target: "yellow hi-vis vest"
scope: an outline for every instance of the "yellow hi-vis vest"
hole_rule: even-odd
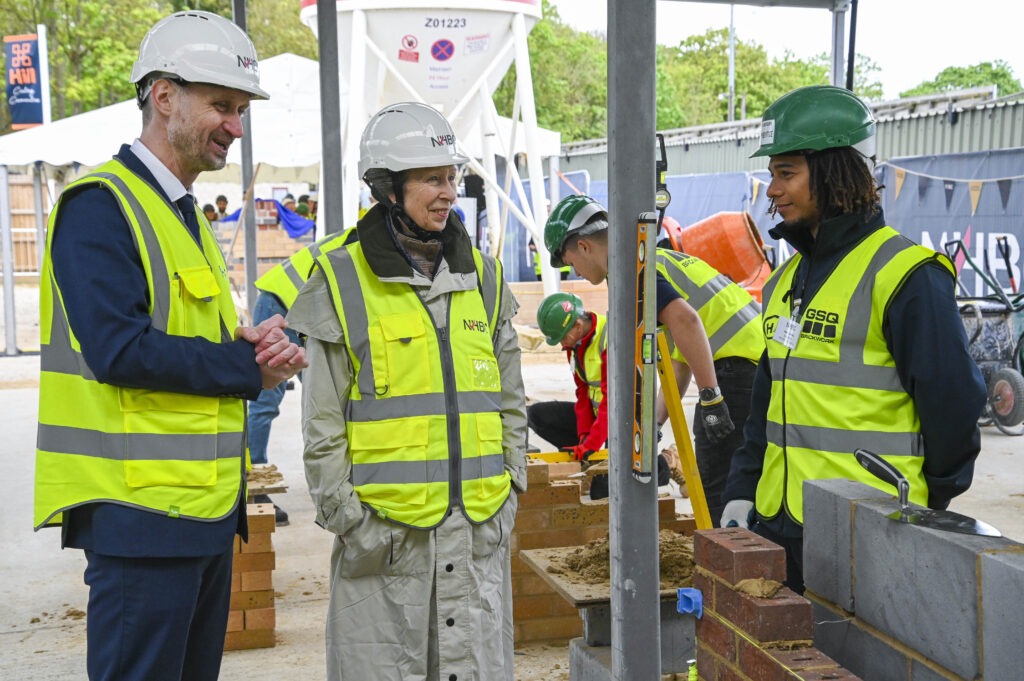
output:
[[[913,401],[902,386],[883,333],[886,310],[908,276],[926,262],[937,261],[953,272],[950,260],[932,250],[910,242],[888,226],[868,235],[843,258],[811,300],[799,301],[800,335],[794,351],[773,339],[779,319],[793,317],[795,271],[802,257],[796,253],[765,284],[763,322],[773,383],[767,417],[767,444],[762,474],[756,490],[756,508],[760,515],[771,518],[784,511],[797,522],[803,524],[802,492],[804,480],[839,478],[854,480],[891,492],[893,488],[860,467],[852,452],[861,447],[882,456],[904,474],[910,483],[910,500],[927,506],[928,490],[923,474],[923,455],[918,414]]]
[[[308,279],[315,265],[315,260],[321,253],[325,253],[342,246],[353,228],[349,228],[339,233],[333,233],[325,236],[295,253],[287,259],[272,268],[254,282],[255,288],[276,295],[288,310],[293,305],[299,291]]]
[[[671,250],[658,248],[656,252],[656,268],[682,297],[693,307],[700,317],[708,338],[714,360],[729,357],[742,357],[757,363],[766,348],[760,325],[760,306],[748,292],[697,257]],[[686,362],[678,348],[672,348],[671,355],[675,360]]]
[[[240,495],[245,454],[245,412],[243,400],[122,387],[98,382],[82,357],[80,342],[68,324],[61,291],[53,272],[51,248],[62,203],[60,199],[51,214],[41,281],[41,369],[33,527],[59,523],[62,511],[91,502],[104,501],[184,519],[215,520],[230,514]],[[148,283],[149,310],[153,328],[175,336],[202,337],[214,342],[229,342],[237,321],[224,262],[214,234],[204,216],[198,210],[202,249],[183,226],[178,212],[148,184],[114,159],[68,187],[60,197],[83,185],[102,184],[114,194],[131,228]]]
[[[353,486],[361,501],[386,520],[418,528],[430,528],[442,523],[451,504],[459,503],[470,522],[482,523],[499,511],[511,491],[511,478],[504,466],[501,415],[501,381],[492,343],[498,320],[502,282],[500,263],[473,250],[479,288],[451,293],[446,328],[436,328],[427,307],[408,283],[381,281],[372,271],[358,241],[320,256],[317,261],[324,271],[343,331],[355,377],[350,390],[346,419]]]
[[[601,382],[603,360],[601,355],[607,347],[606,328],[606,316],[594,313],[595,327],[590,342],[583,355],[583,368],[579,367],[574,361],[573,370],[580,379],[588,385],[588,392],[592,410],[595,416],[604,397]]]

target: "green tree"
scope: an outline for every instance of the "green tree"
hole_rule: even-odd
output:
[[[932,79],[900,93],[900,97],[908,97],[996,85],[1000,96],[1024,91],[1020,80],[1015,77],[1011,66],[1005,60],[997,60],[993,62],[983,62],[972,66],[962,67],[951,66],[944,69]]]
[[[563,141],[587,139],[605,136],[607,128],[607,82],[606,41],[599,36],[578,32],[562,23],[556,9],[544,0],[543,5],[544,18],[533,27],[528,39],[538,123],[543,127],[561,131]],[[514,68],[509,70],[494,95],[495,105],[501,115],[510,116],[513,112],[516,77]]]

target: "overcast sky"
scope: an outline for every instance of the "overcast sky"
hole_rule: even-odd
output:
[[[883,85],[885,99],[895,99],[900,92],[932,78],[947,66],[966,66],[1001,59],[1009,63],[1016,78],[1024,83],[1024,0],[859,0],[856,49],[882,68],[878,76]],[[825,10],[735,5],[734,24],[738,40],[760,43],[772,58],[781,57],[787,49],[801,59],[831,50],[831,13]],[[730,5],[658,0],[658,43],[674,45],[687,36],[705,33],[708,28],[728,28],[730,18]],[[606,31],[606,0],[551,0],[564,22],[578,29]]]

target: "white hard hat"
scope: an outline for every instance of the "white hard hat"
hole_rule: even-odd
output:
[[[465,163],[469,159],[458,151],[454,129],[441,113],[429,106],[414,102],[404,102],[388,106],[375,114],[364,129],[360,142],[360,157],[358,167],[360,177],[365,177],[367,171],[376,168],[386,169],[395,172],[418,168],[440,167]]]
[[[187,82],[211,84],[235,89],[248,93],[257,99],[269,99],[270,95],[259,87],[259,72],[257,55],[253,43],[243,30],[228,19],[209,12],[188,10],[173,14],[161,20],[150,29],[140,45],[139,56],[132,69],[131,82],[141,88],[147,75],[156,72],[176,76]],[[140,92],[140,107],[145,98]]]

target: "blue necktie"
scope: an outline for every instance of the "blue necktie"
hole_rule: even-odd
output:
[[[195,202],[191,194],[187,193],[175,202],[179,208],[184,218],[185,224],[189,230],[194,239],[198,242],[200,241],[200,230],[199,225],[195,211]]]

